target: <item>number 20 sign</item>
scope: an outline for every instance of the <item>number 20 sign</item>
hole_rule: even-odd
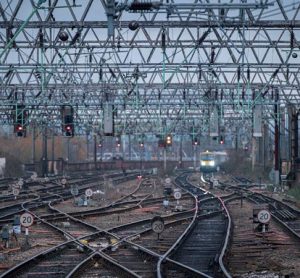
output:
[[[260,210],[258,214],[258,221],[263,224],[265,224],[269,222],[271,218],[271,215],[269,211],[267,210]]]
[[[30,213],[23,213],[20,217],[20,222],[22,226],[27,228],[31,226],[33,224],[34,220],[33,214],[32,216]]]
[[[162,218],[158,216],[156,216],[152,219],[151,224],[151,226],[153,231],[158,234],[162,233],[164,229],[164,222]]]

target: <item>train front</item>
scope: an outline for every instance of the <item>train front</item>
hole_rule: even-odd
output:
[[[207,151],[205,152],[200,153],[200,172],[205,173],[210,173],[215,172],[217,171],[217,167],[214,153]]]

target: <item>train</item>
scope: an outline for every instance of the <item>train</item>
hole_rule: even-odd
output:
[[[200,154],[200,172],[205,173],[212,173],[217,171],[218,170],[218,166],[217,166],[215,157],[215,153],[211,152],[207,150],[208,151],[202,152]]]

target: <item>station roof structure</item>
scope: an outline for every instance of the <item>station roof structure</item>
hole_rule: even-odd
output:
[[[289,104],[298,107],[300,99],[299,89],[300,5],[298,1],[265,0],[261,1],[166,0],[162,1],[139,1],[71,0],[2,0],[0,6],[0,124],[13,124],[12,112],[16,105],[24,105],[31,115],[27,121],[59,128],[61,124],[60,106],[71,105],[75,111],[75,120],[79,132],[84,133],[88,128],[102,133],[104,105],[113,104],[116,128],[119,133],[186,133],[195,128],[204,133],[208,131],[211,111],[216,107],[222,123],[229,126],[242,122],[251,124],[254,105],[263,105],[264,118],[272,119],[275,104],[281,106]]]

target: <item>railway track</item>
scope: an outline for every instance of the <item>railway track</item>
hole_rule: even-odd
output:
[[[26,208],[31,209],[44,206],[49,202],[59,201],[68,199],[73,198],[69,188],[64,188],[60,185],[51,189],[43,187],[36,191],[36,193],[29,193],[33,198],[29,200],[28,204]],[[24,210],[23,206],[24,202],[20,202],[16,204],[11,204],[7,206],[0,208],[0,227],[12,221],[14,215],[23,212]],[[81,194],[88,188],[92,188],[99,185],[98,176],[96,177],[89,177],[89,179],[81,182],[81,186],[79,186],[79,194]],[[117,178],[113,182],[117,184],[123,181],[136,178],[135,172],[131,174],[124,177],[123,173],[117,175],[116,173],[111,176]],[[75,180],[78,182],[78,179]]]
[[[228,222],[227,213],[222,202],[210,193],[198,187],[193,186],[187,179],[187,175],[182,175],[175,180],[176,185],[189,192],[195,196],[198,204],[196,208],[193,220],[189,226],[178,240],[172,247],[164,257],[168,257],[201,273],[202,277],[214,277],[222,272],[222,271],[226,273],[225,267],[221,264],[221,270],[219,258],[222,251],[223,245],[228,233]],[[162,270],[163,274],[166,270]],[[160,269],[161,262],[159,266]]]
[[[134,264],[137,268],[133,268],[133,273],[137,272],[138,273],[143,272],[143,267],[144,261],[142,261],[138,264],[134,263],[140,260],[140,255],[141,251],[136,250],[143,250],[143,256],[148,258],[154,262],[158,262],[160,254],[151,253],[152,251],[142,246],[137,243],[131,242],[126,242],[126,240],[136,236],[141,244],[150,240],[153,235],[149,236],[151,233],[150,223],[152,218],[149,219],[132,223],[127,224],[117,227],[106,232],[102,230],[102,239],[103,241],[103,236],[108,243],[113,237],[115,241],[120,241],[125,243],[121,245],[120,250],[126,252],[128,247],[131,251],[131,259],[127,261],[123,261],[121,265],[120,262],[116,262],[117,257],[119,261],[124,258],[124,254],[121,251],[118,255],[114,252],[111,254],[111,249],[107,248],[109,254],[107,254],[103,257],[103,253],[96,255],[98,256],[102,255],[101,259],[97,258],[102,262],[101,265],[105,265],[115,263],[114,268],[119,270],[117,271],[123,271],[130,273],[130,264]],[[171,243],[177,239],[174,233],[176,229],[175,226],[177,221],[179,223],[178,234],[183,228],[182,222],[183,224],[190,216],[186,219],[186,215],[188,214],[192,215],[193,212],[186,212],[182,213],[179,213],[175,215],[166,216],[166,225],[173,233],[167,233],[172,239],[173,240],[167,239],[167,236],[164,239],[165,247],[167,251],[168,247]],[[97,234],[101,231],[99,228],[97,232],[89,231],[86,232],[88,233],[79,234],[75,232],[80,228],[75,226],[71,229],[64,227],[62,227],[56,223],[49,223],[55,229],[59,230],[70,239],[77,240],[81,242],[80,240],[84,238],[85,241],[88,237],[89,232],[93,234]],[[24,263],[6,273],[3,277],[13,277],[14,273],[19,273],[20,270],[26,276],[28,273],[23,269],[32,269],[29,271],[39,273],[38,275],[42,274],[40,265],[35,265],[31,260]],[[88,257],[92,254],[90,251],[93,252],[99,251],[98,248],[94,249],[85,243],[85,249],[91,250],[84,255]],[[33,258],[33,261],[41,261],[42,266],[44,262],[47,266],[47,262],[39,258],[46,256],[44,255],[48,252],[38,255],[37,258]],[[95,242],[100,238],[98,234],[95,239],[90,239],[88,243],[96,247]],[[74,269],[83,262],[85,261],[86,257],[80,257],[81,262],[78,264],[76,259],[77,266],[71,265],[70,268]],[[62,269],[56,269],[54,275],[65,275],[66,273],[62,273]],[[77,219],[70,215],[66,215],[72,220],[76,221]],[[58,249],[69,250],[69,247],[60,248],[57,246]],[[152,273],[153,268],[155,269],[156,264],[153,264],[150,272]],[[60,211],[56,211],[55,213],[60,215],[64,213]],[[45,269],[47,275],[53,275]],[[78,245],[78,241],[71,243],[77,245]],[[49,252],[52,254],[57,254],[51,250]],[[181,265],[181,269],[185,269],[185,267]],[[33,268],[28,266],[34,264]],[[50,207],[51,211],[55,208]],[[46,220],[39,219],[43,222]],[[58,253],[55,257],[60,256]],[[124,269],[123,263],[126,265]],[[193,270],[189,270],[189,272],[193,272]],[[165,250],[161,250],[162,253]],[[142,236],[145,234],[147,236]],[[111,246],[113,244],[108,244]],[[130,274],[131,278],[133,276]],[[166,241],[169,240],[169,243]],[[112,257],[108,256],[112,255]],[[122,277],[124,277],[122,273]]]
[[[145,219],[124,224],[105,230],[69,214],[59,210],[48,204],[48,209],[53,212],[48,214],[48,218],[43,219],[38,217],[42,223],[46,223],[66,237],[68,241],[55,247],[40,254],[28,261],[20,264],[6,272],[2,277],[12,277],[17,273],[23,273],[24,277],[29,274],[35,273],[42,274],[43,265],[51,265],[51,261],[45,260],[46,254],[53,254],[53,262],[57,263],[59,257],[68,257],[68,253],[76,252],[74,263],[68,262],[68,266],[64,269],[63,264],[55,269],[54,273],[50,273],[47,268],[44,268],[46,275],[66,276],[75,277],[84,268],[92,263],[97,270],[101,265],[101,271],[120,277],[118,273],[124,272],[121,277],[128,275],[132,277],[153,277],[154,269],[160,275],[162,274],[172,278],[174,273],[178,273],[178,277],[186,277],[187,273],[191,277],[210,277],[219,270],[218,261],[213,267],[206,257],[217,259],[216,254],[220,254],[221,244],[203,241],[201,246],[203,250],[204,243],[211,248],[212,252],[205,251],[206,255],[199,253],[199,246],[193,247],[195,251],[193,260],[185,261],[178,254],[189,252],[188,248],[191,247],[191,243],[198,234],[209,232],[208,227],[214,227],[214,233],[217,227],[222,230],[219,225],[223,225],[222,210],[222,205],[219,200],[207,192],[193,187],[187,182],[183,182],[183,187],[194,194],[197,206],[192,210],[165,216],[166,232],[159,241],[151,229],[151,218]],[[136,201],[131,195],[136,194],[136,189],[125,197],[112,203],[115,205],[132,203]],[[150,191],[149,194],[141,194],[145,197],[140,199],[138,204],[149,201]],[[161,269],[156,265],[161,265],[162,261],[170,267]],[[68,227],[61,225],[68,218]],[[218,236],[224,240],[224,235],[222,231]],[[44,209],[40,208],[38,213],[42,214]],[[108,264],[113,268],[107,268]],[[54,218],[51,220],[51,213]],[[56,219],[53,215],[59,216]],[[92,275],[93,270],[89,269]],[[106,244],[102,245],[104,240]]]

